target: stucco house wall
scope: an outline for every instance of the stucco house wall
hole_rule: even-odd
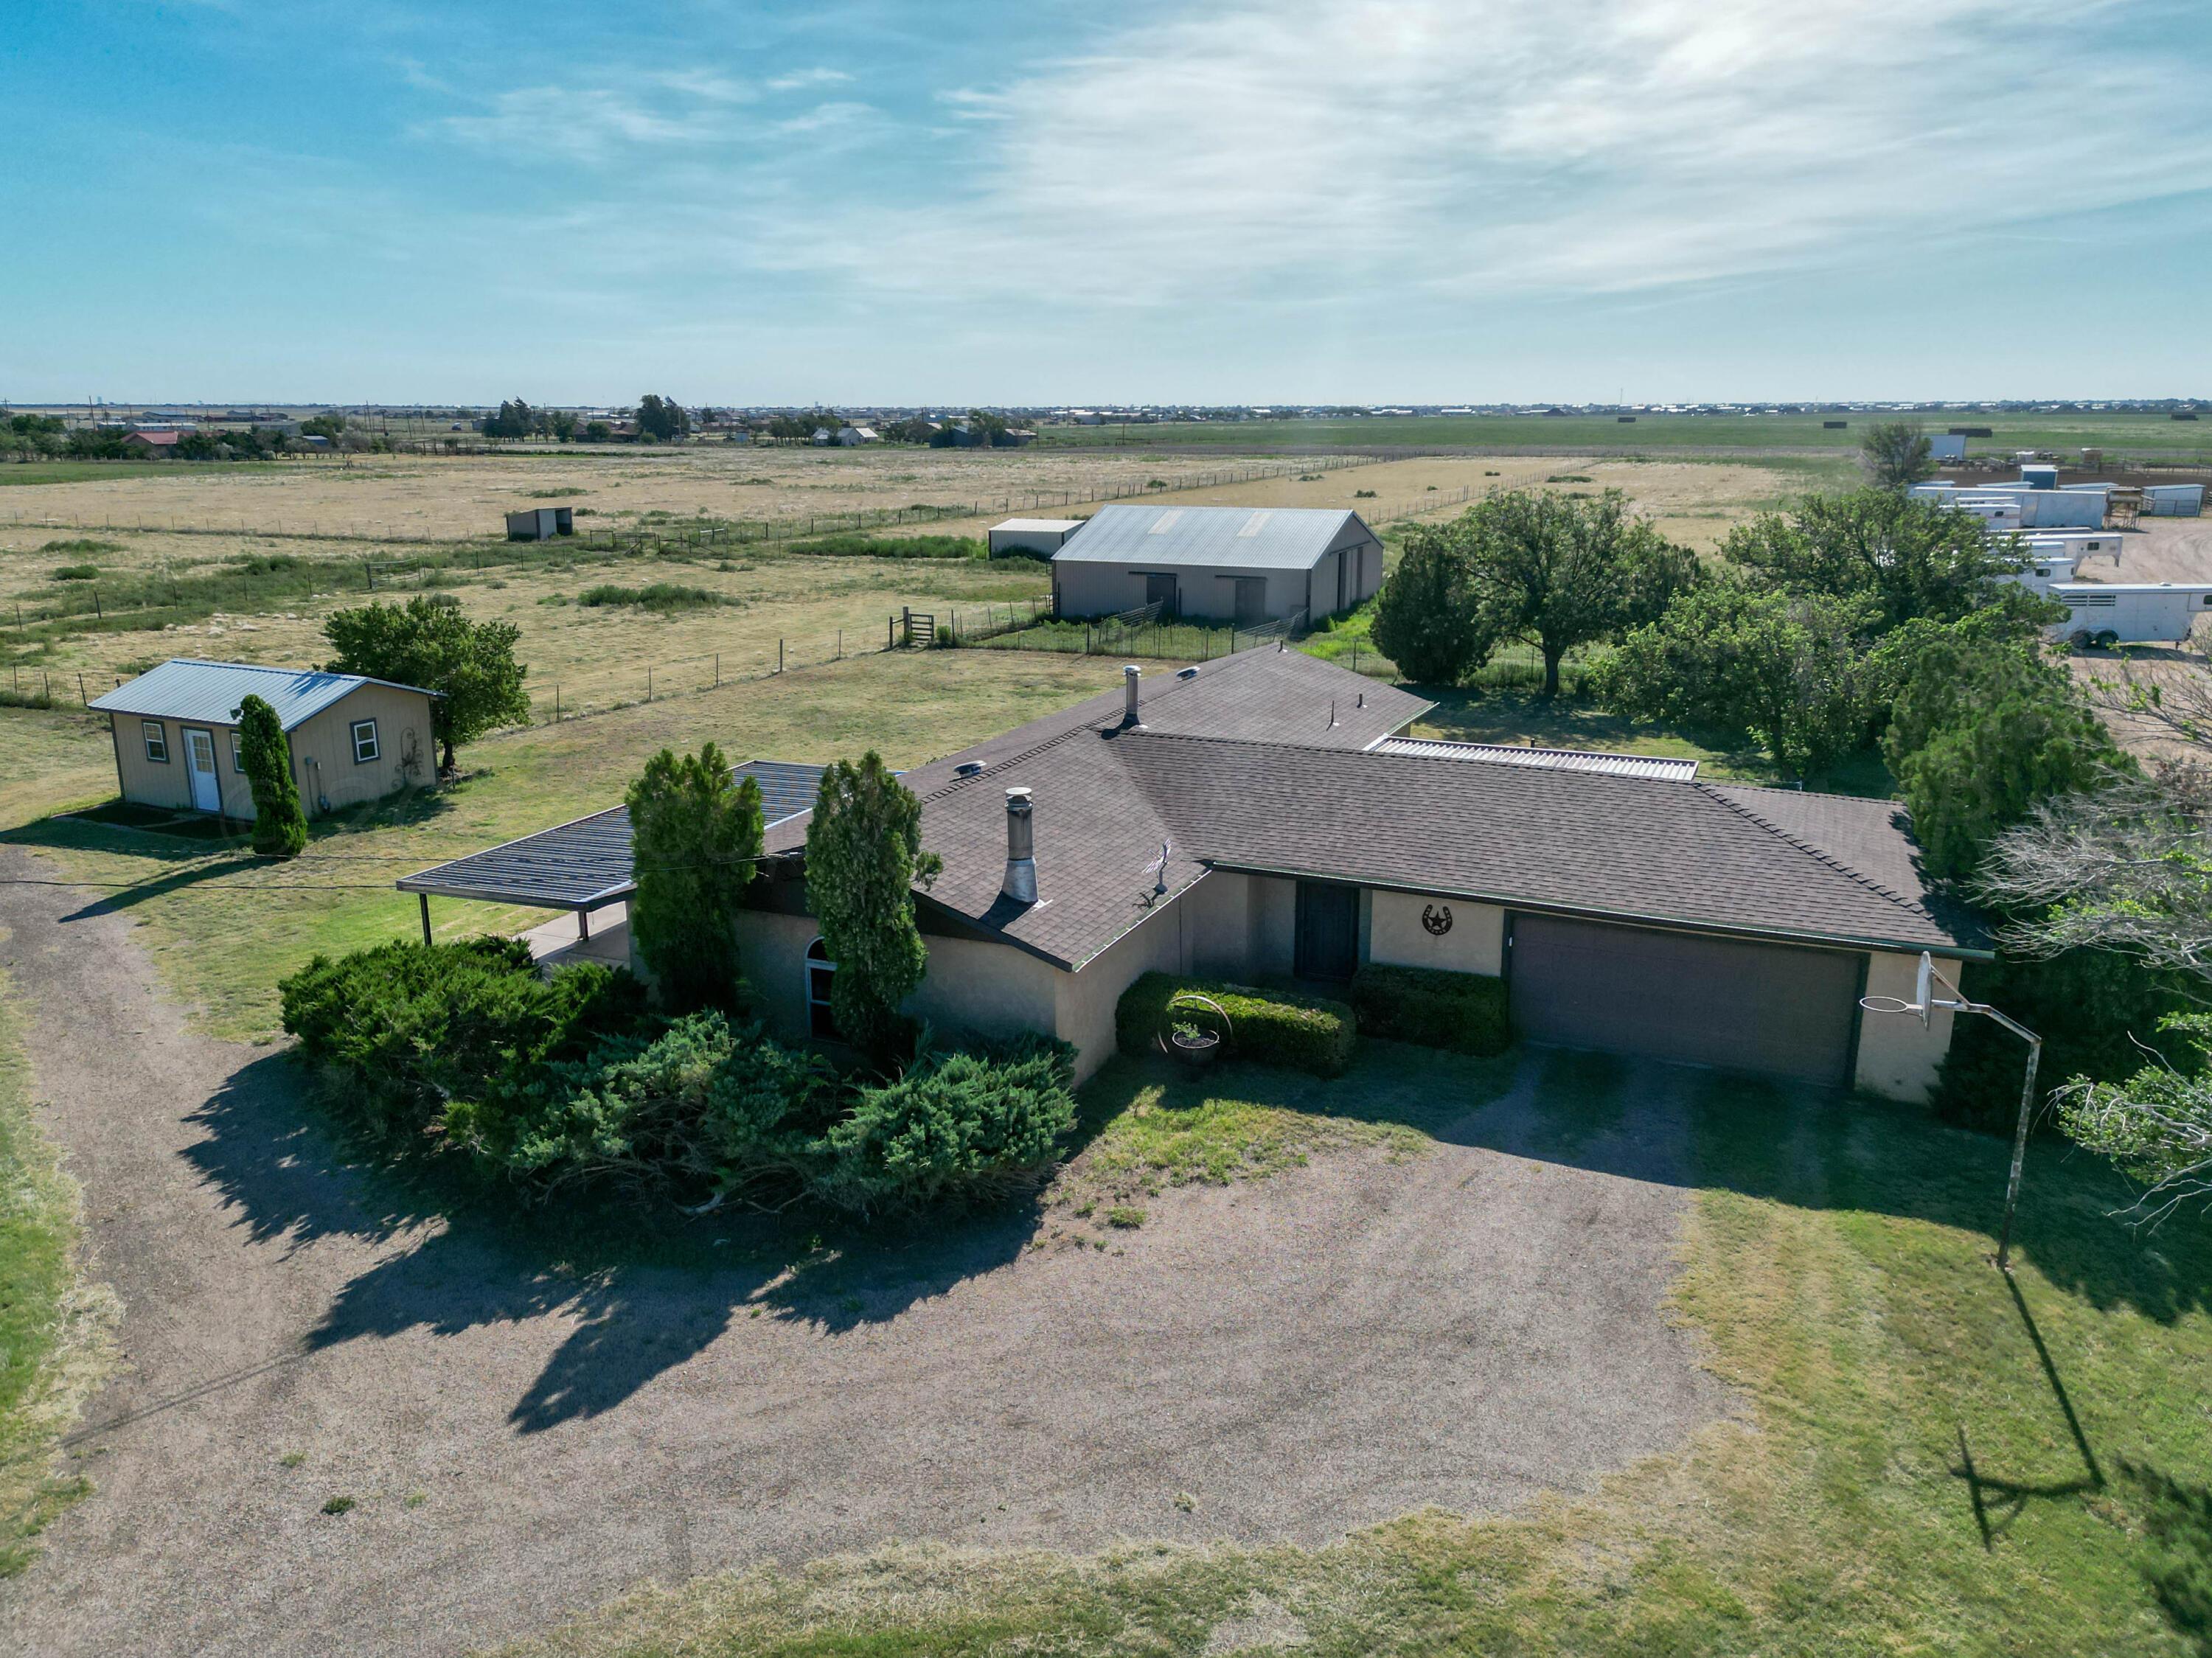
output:
[[[1367,958],[1378,963],[1497,976],[1504,971],[1504,910],[1496,906],[1391,891],[1372,890],[1370,898]],[[1449,923],[1443,933],[1432,932],[1424,920],[1424,912]]]
[[[1929,1098],[1952,1036],[1954,1015],[1938,1010],[1924,1030],[1917,1017],[1899,1014],[1863,1013],[1854,1079],[1856,1086],[1888,1097],[1917,1103]],[[1917,953],[1869,951],[1864,994],[1911,1000],[1915,992],[1918,963]],[[1938,967],[1955,982],[1959,980],[1961,963],[1941,960]]]

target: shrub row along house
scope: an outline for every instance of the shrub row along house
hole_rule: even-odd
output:
[[[1243,981],[1280,975],[1338,985],[1368,962],[1504,979],[1514,1025],[1528,1038],[1923,1097],[1950,1040],[1949,1021],[1860,1020],[1862,994],[1910,994],[1920,951],[1956,962],[1990,956],[1970,920],[1947,913],[1919,878],[1912,844],[1893,803],[1704,781],[1683,762],[1481,747],[1400,736],[1431,704],[1297,652],[1263,649],[1206,665],[1149,687],[1133,666],[1125,686],[921,768],[903,779],[921,803],[923,845],[944,866],[915,901],[929,968],[906,1010],[945,1032],[1052,1034],[1073,1044],[1085,1077],[1115,1048],[1116,1002],[1148,970]],[[792,799],[770,811],[764,878],[749,886],[739,950],[758,1010],[776,1031],[793,1039],[824,1035],[832,974],[809,909],[805,860],[807,810]],[[628,890],[627,847],[602,848],[597,868],[559,829],[498,850],[506,881],[468,882],[462,861],[403,881],[404,888],[514,902],[537,871],[559,871],[599,904]]]
[[[285,733],[292,774],[304,807],[311,815],[329,812],[430,780],[434,762],[431,691],[355,675],[177,658],[90,701],[89,708],[109,714],[121,799],[136,805],[216,814],[243,822],[256,816],[239,732],[240,705],[248,695],[270,703]]]
[[[1276,621],[1315,620],[1353,608],[1379,591],[1383,574],[1383,548],[1372,529],[1351,510],[1108,505],[1072,532],[1050,556],[1055,615],[1087,618],[1158,606],[1160,616],[1254,626]]]

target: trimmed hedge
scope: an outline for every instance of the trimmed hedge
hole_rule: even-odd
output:
[[[1503,1054],[1513,1042],[1505,981],[1501,978],[1467,973],[1370,963],[1359,967],[1352,982],[1352,999],[1361,1030],[1380,1037],[1482,1056]]]
[[[1358,1030],[1352,1007],[1340,1001],[1290,992],[1182,978],[1154,971],[1140,976],[1121,998],[1116,1009],[1117,1041],[1124,1053],[1151,1053],[1165,1017],[1167,1003],[1177,993],[1190,989],[1221,1005],[1234,1029],[1231,1050],[1238,1057],[1329,1077],[1340,1076],[1349,1066]]]

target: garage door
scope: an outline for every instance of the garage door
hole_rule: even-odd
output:
[[[1514,1023],[1529,1040],[1838,1084],[1849,1080],[1863,957],[1853,953],[1801,949],[1547,917],[1517,915],[1511,920],[1510,999]]]

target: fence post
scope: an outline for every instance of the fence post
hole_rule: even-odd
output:
[[[562,718],[560,686],[556,683],[555,686],[556,701],[555,723],[559,723]]]
[[[719,689],[720,681],[719,665],[719,652],[714,655],[714,681],[715,689]]]
[[[785,670],[785,640],[780,637],[778,643],[778,665],[777,671],[780,676]]]
[[[77,677],[80,689],[81,703],[88,707],[88,695],[86,690],[82,673],[79,672]]]
[[[648,665],[648,679],[647,695],[646,701],[649,703],[653,698],[653,685],[652,667]]]

